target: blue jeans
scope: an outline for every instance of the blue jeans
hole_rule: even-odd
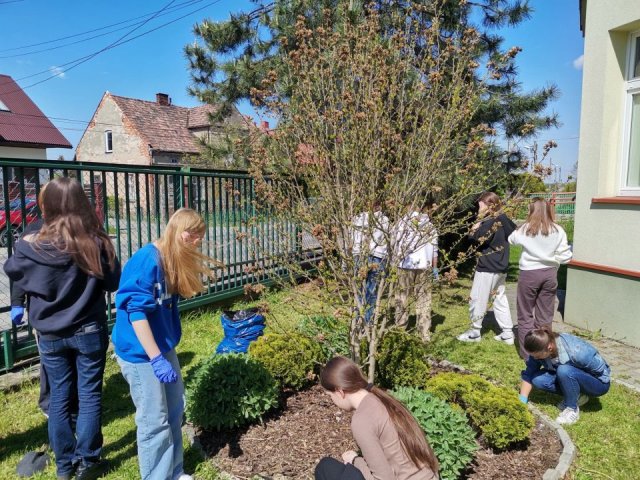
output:
[[[574,409],[578,407],[578,398],[581,392],[591,397],[598,397],[607,393],[610,387],[610,383],[604,383],[589,373],[574,366],[569,364],[559,365],[556,372],[552,372],[541,370],[535,373],[532,378],[532,385],[538,389],[563,396],[565,406]]]
[[[385,259],[373,256],[368,256],[368,265],[374,264],[378,268],[368,268],[367,275],[364,287],[364,320],[367,325],[371,324],[371,319],[374,313],[375,305],[377,298],[377,290],[379,277],[383,272],[385,265],[384,263]],[[356,256],[356,276],[358,271],[360,258]]]
[[[163,354],[165,358],[170,361],[178,375],[177,383],[163,384],[157,379],[149,362],[139,363],[131,363],[117,357],[123,376],[129,384],[131,396],[136,407],[135,422],[137,426],[137,443],[139,467],[142,480],[168,480],[177,479],[183,472],[183,449],[181,429],[184,411],[184,388],[179,365],[175,350]]]
[[[75,463],[82,462],[87,465],[96,462],[100,459],[103,442],[101,427],[102,405],[102,387],[108,341],[107,326],[99,322],[92,322],[71,337],[53,340],[40,338],[39,343],[40,358],[47,374],[51,391],[50,397],[48,426],[49,442],[56,458],[57,472],[59,476],[73,473]],[[75,385],[77,385],[78,413],[75,431],[72,425],[72,413],[74,409]]]

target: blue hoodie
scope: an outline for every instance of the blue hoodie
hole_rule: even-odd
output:
[[[146,354],[133,329],[133,322],[147,319],[155,340],[161,352],[166,353],[171,350],[179,343],[181,336],[181,326],[178,311],[178,294],[168,294],[159,251],[153,244],[149,244],[136,252],[124,266],[118,291],[116,295],[116,322],[112,334],[112,341],[117,355],[124,360],[133,363],[144,363],[150,360]]]

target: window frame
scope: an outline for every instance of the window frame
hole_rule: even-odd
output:
[[[112,153],[113,151],[113,134],[112,130],[105,130],[104,134],[105,134],[104,138],[105,146],[105,153]]]
[[[621,157],[620,181],[619,196],[640,196],[640,186],[634,187],[627,185],[627,179],[630,165],[631,129],[633,106],[633,97],[636,95],[640,96],[640,76],[633,77],[634,62],[636,54],[636,48],[640,50],[640,30],[629,33],[624,84],[624,102],[623,137]],[[640,116],[635,120],[640,123]]]

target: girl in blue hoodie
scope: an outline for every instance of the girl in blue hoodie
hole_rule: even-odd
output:
[[[112,243],[102,226],[79,182],[62,176],[47,183],[40,192],[38,202],[44,221],[39,231],[27,234],[17,242],[14,255],[6,261],[4,268],[15,290],[29,297],[29,323],[38,332],[40,359],[47,374],[51,390],[48,429],[50,445],[55,455],[58,479],[71,479],[74,475],[79,479],[95,478],[105,470],[105,464],[100,460],[103,441],[101,430],[102,386],[108,340],[105,292],[116,290],[120,276],[120,266]],[[79,401],[79,410],[74,429],[71,412],[76,395]]]
[[[116,299],[117,315],[112,337],[118,362],[124,377],[129,384],[132,398],[136,408],[137,444],[140,474],[143,480],[187,480],[191,478],[183,472],[183,449],[181,428],[184,410],[184,388],[175,348],[181,339],[181,327],[178,309],[178,298],[190,298],[203,290],[203,277],[211,272],[206,265],[213,261],[199,252],[199,247],[205,231],[205,223],[195,210],[181,208],[172,215],[161,238],[137,251],[125,265]]]

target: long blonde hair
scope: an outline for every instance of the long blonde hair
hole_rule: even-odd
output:
[[[547,236],[551,233],[557,231],[557,228],[554,221],[554,212],[552,206],[541,197],[534,197],[530,203],[528,216],[525,224],[521,227],[527,236],[537,236],[540,232],[543,236]]]
[[[109,268],[114,269],[115,259],[115,250],[109,237],[104,230],[80,183],[76,180],[66,177],[60,177],[50,181],[41,189],[38,199],[38,203],[44,218],[43,226],[35,236],[34,246],[45,243],[51,244],[60,251],[69,254],[77,266],[84,272],[98,278],[103,278],[102,256],[104,252]]]
[[[212,276],[211,266],[219,264],[215,260],[201,253],[196,246],[186,243],[183,234],[203,236],[205,231],[205,224],[202,218],[196,211],[186,208],[180,208],[171,216],[161,237],[157,240],[156,245],[160,253],[162,265],[164,272],[168,291],[173,294],[177,293],[184,298],[189,298],[203,291],[203,276]]]
[[[396,399],[378,387],[369,384],[358,366],[348,358],[341,356],[335,356],[327,363],[320,374],[320,383],[324,389],[333,392],[339,389],[346,393],[353,393],[363,389],[367,389],[378,398],[388,412],[391,421],[395,427],[403,449],[413,463],[419,468],[428,467],[432,472],[437,473],[439,469],[439,463],[421,427],[411,413]]]

